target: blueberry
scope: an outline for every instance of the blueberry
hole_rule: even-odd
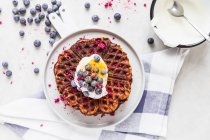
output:
[[[4,68],[8,68],[8,62],[2,62],[3,69]]]
[[[101,84],[103,84],[103,79],[99,77],[97,81]]]
[[[47,26],[45,28],[45,32],[48,33],[51,31],[51,28]]]
[[[55,39],[50,38],[49,41],[49,43],[52,47],[55,42]]]
[[[45,14],[43,13],[39,13],[39,19],[42,20],[45,18]]]
[[[93,15],[92,18],[93,23],[94,22],[98,22],[99,20],[99,16],[97,15]]]
[[[83,77],[87,77],[89,74],[89,72],[88,71],[84,71],[83,73]]]
[[[52,8],[48,8],[47,11],[48,15],[49,14],[53,12],[53,9]]]
[[[12,75],[12,71],[11,70],[7,70],[6,72],[6,76],[9,77],[13,76]]]
[[[28,17],[27,20],[27,21],[30,25],[33,21],[33,17]]]
[[[119,13],[115,13],[114,15],[114,19],[118,21],[121,19],[121,14]]]
[[[14,15],[18,15],[19,14],[19,10],[17,8],[13,8],[12,12]]]
[[[57,34],[55,31],[51,31],[53,32],[50,32],[50,38],[51,38],[55,39]]]
[[[57,2],[56,0],[51,0],[51,4],[55,5]]]
[[[95,87],[97,83],[96,81],[92,81],[91,84],[92,87]]]
[[[58,10],[60,8],[56,5],[54,5],[53,4],[52,9],[54,12]]]
[[[59,8],[62,4],[62,2],[61,1],[57,1],[57,4],[56,4]]]
[[[152,38],[148,38],[147,42],[149,43],[147,44],[153,44],[154,43],[154,39]]]
[[[84,91],[83,94],[85,97],[89,97],[89,92],[88,91]]]
[[[24,18],[20,18],[20,24],[25,26],[26,24],[26,20]]]
[[[101,61],[100,60],[100,59],[99,55],[95,55],[94,57],[94,61],[97,62]]]
[[[90,3],[88,2],[86,2],[84,6],[87,10],[88,9],[90,8]]]
[[[39,73],[39,68],[34,68],[34,73],[37,74]]]
[[[41,19],[38,17],[35,18],[35,23],[38,24],[41,22]]]
[[[92,69],[94,73],[98,73],[99,72],[99,68],[96,66]]]
[[[88,63],[85,67],[86,70],[89,71],[91,70],[91,65],[89,64]]]
[[[30,0],[23,0],[23,2],[24,6],[28,7],[30,4]]]
[[[46,19],[45,22],[46,27],[47,26],[51,26],[51,24],[50,20]]]
[[[93,92],[94,91],[94,87],[90,86],[87,87],[89,88],[87,88],[89,92]]]
[[[79,80],[78,83],[80,87],[83,87],[83,82],[84,84],[83,80]]]
[[[39,11],[40,13],[41,9],[41,5],[40,4],[36,4],[35,7],[36,11]]]
[[[26,9],[23,7],[19,9],[19,13],[22,15],[24,15],[26,13]]]
[[[20,16],[18,15],[14,15],[13,18],[15,22],[18,22],[20,20]]]
[[[19,34],[22,38],[25,34],[25,33],[22,29],[20,32],[19,30]]]
[[[86,84],[87,83],[91,83],[92,79],[90,76],[87,76],[85,79]]]
[[[82,77],[83,75],[83,73],[80,69],[77,73],[78,78],[79,77]]]
[[[17,6],[18,4],[18,0],[13,0],[12,2],[14,6]]]
[[[48,4],[47,3],[43,3],[42,6],[43,10],[45,10],[45,12],[48,8]]]
[[[40,47],[41,45],[41,41],[37,40],[35,40],[34,43],[33,43],[36,48]]]
[[[102,76],[103,75],[107,74],[107,70],[106,69],[102,69],[101,72]]]
[[[102,89],[101,88],[97,88],[95,91],[97,95],[101,94],[102,93]]]
[[[71,86],[73,87],[77,87],[77,86],[74,80],[71,81]]]
[[[36,9],[35,8],[31,8],[30,10],[30,14],[33,16],[37,15],[36,14]]]

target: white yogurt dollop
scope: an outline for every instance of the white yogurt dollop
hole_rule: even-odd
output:
[[[108,91],[107,93],[106,88],[108,76],[108,69],[105,63],[102,58],[98,55],[96,54],[91,55],[90,57],[86,57],[82,58],[82,59],[79,63],[76,69],[74,80],[77,86],[83,93],[88,91],[89,95],[87,96],[94,99],[99,99],[108,94]],[[81,87],[79,83],[79,78],[77,74],[80,71],[84,71],[82,72],[86,71],[85,68],[85,66],[88,64],[90,64],[92,68],[96,66],[97,67],[99,68],[99,72],[97,74],[98,76],[99,77],[103,79],[102,90],[101,94],[96,94],[95,89],[93,92],[89,92],[87,88],[87,86],[83,86]],[[94,60],[94,56],[96,56],[96,55],[100,57],[100,61],[99,62],[95,62]],[[105,75],[103,75],[100,73],[104,68],[107,72]]]

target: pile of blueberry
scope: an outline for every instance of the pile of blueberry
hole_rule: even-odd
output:
[[[12,11],[13,13],[13,18],[15,22],[19,23],[24,26],[28,25],[27,24],[31,25],[33,22],[38,25],[39,24],[43,21],[44,21],[45,25],[45,32],[49,34],[50,39],[49,40],[50,45],[53,45],[55,42],[55,40],[58,35],[59,34],[55,31],[52,31],[51,23],[48,17],[49,14],[54,12],[58,15],[60,15],[59,10],[60,6],[62,5],[61,1],[55,0],[51,0],[51,6],[47,6],[49,5],[46,3],[40,4],[36,4],[35,7],[29,9],[28,8],[30,5],[30,0],[23,0],[23,3],[24,7],[17,8],[18,6],[18,0],[12,0],[14,7]],[[29,17],[25,17],[27,10],[29,10],[30,14],[30,16]],[[22,38],[24,35],[24,31],[20,31],[19,34]],[[39,44],[38,47],[42,44],[38,43]],[[37,46],[37,45],[35,46],[35,42],[34,45],[36,48]]]
[[[88,97],[89,96],[89,92],[94,92],[94,90],[96,94],[99,95],[102,93],[103,83],[103,78],[102,78],[98,76],[99,70],[99,68],[97,66],[93,67],[92,68],[90,64],[87,64],[85,67],[85,71],[82,71],[80,70],[76,73],[78,77],[78,83],[81,89],[81,87],[83,87],[88,88],[86,89],[88,90],[83,92],[84,96]],[[94,56],[94,61],[98,63],[99,61],[100,63],[100,57],[97,55]],[[108,72],[104,69],[103,69],[100,71],[101,75],[106,75],[107,73]],[[74,80],[71,81],[71,86],[73,87],[77,87],[77,86]]]

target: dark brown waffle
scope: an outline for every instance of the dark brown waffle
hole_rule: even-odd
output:
[[[113,43],[107,38],[95,38],[91,39],[83,39],[78,41],[73,45],[72,45],[70,49],[65,51],[59,55],[58,60],[54,67],[54,71],[58,90],[66,105],[70,106],[81,111],[83,114],[88,116],[93,115],[108,113],[112,113],[117,110],[118,107],[125,101],[126,101],[130,94],[131,90],[132,75],[131,71],[131,67],[126,53],[122,50],[120,46]],[[98,100],[93,99],[84,96],[82,92],[71,86],[71,80],[73,80],[75,71],[78,64],[82,58],[93,54],[99,54],[105,62],[108,68],[108,80],[106,88],[108,93],[109,94]],[[100,48],[101,42],[103,46],[104,44],[104,48]]]

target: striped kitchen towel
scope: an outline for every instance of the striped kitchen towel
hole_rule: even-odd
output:
[[[188,54],[189,50],[176,48],[170,48],[170,49],[143,55],[141,59],[144,65],[146,81],[143,96],[137,108],[129,118],[123,122],[115,126],[108,127],[101,129],[90,129],[70,126],[65,123],[57,116],[49,108],[45,98],[43,92],[40,92],[33,97],[20,99],[4,105],[0,105],[0,122],[13,131],[25,140],[46,140],[44,139],[59,140],[65,139],[72,140],[109,140],[154,140],[166,137],[167,129],[168,111],[175,81],[184,61],[186,55]]]

